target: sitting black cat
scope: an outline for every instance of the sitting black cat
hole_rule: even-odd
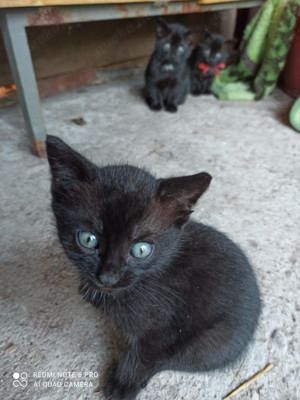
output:
[[[190,58],[191,76],[191,94],[196,95],[211,93],[210,88],[215,77],[219,74],[221,70],[225,68],[230,55],[229,48],[230,41],[225,41],[225,39],[222,35],[211,33],[206,30],[204,40],[199,42],[194,49]]]
[[[152,110],[159,110],[163,108],[171,112],[176,112],[178,105],[184,103],[186,97],[190,90],[189,68],[187,63],[192,51],[192,34],[187,28],[179,24],[168,24],[160,19],[157,25],[157,32],[155,48],[145,72],[145,94],[146,102]]]
[[[133,400],[153,375],[162,370],[171,370],[195,372],[206,371],[222,367],[236,359],[245,348],[252,337],[257,324],[260,311],[260,295],[253,270],[242,250],[225,235],[210,227],[189,219],[192,207],[209,186],[211,178],[209,174],[204,172],[188,176],[158,179],[144,170],[128,165],[97,167],[56,137],[48,136],[47,151],[52,177],[52,206],[56,220],[58,236],[67,255],[77,267],[81,281],[80,289],[83,297],[102,310],[122,330],[127,349],[112,369],[104,390],[106,398],[112,400]]]

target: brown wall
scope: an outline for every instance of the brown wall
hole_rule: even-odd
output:
[[[152,51],[154,42],[155,18],[138,18],[133,19],[85,23],[63,25],[44,27],[33,27],[28,29],[29,41],[38,79],[51,77],[78,70],[89,68],[106,68],[143,65]],[[185,16],[175,16],[166,19],[185,23],[192,27],[209,27],[215,31],[220,31],[225,22],[220,13],[207,13]],[[0,36],[0,85],[13,82],[2,41]]]

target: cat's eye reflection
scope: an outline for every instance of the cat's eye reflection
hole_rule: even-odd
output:
[[[153,248],[153,244],[152,244],[148,242],[136,242],[131,248],[131,255],[136,258],[143,259],[147,258],[148,257],[152,254]]]
[[[203,50],[203,54],[206,56],[209,56],[210,54],[210,50],[211,49],[207,48]]]
[[[170,43],[165,43],[163,46],[163,50],[166,52],[168,52],[169,51],[171,47]]]
[[[218,61],[222,59],[222,54],[219,52],[215,54],[215,60]]]
[[[177,50],[178,54],[183,54],[184,52],[184,47],[182,46],[178,46]]]
[[[95,234],[91,232],[85,231],[78,231],[77,234],[77,240],[80,246],[86,249],[93,250],[97,248],[98,244],[98,240]]]

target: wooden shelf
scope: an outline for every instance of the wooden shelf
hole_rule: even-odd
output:
[[[29,7],[57,6],[92,5],[101,4],[136,3],[158,3],[162,4],[165,3],[174,2],[174,0],[126,0],[0,0],[0,8],[6,8]],[[199,0],[198,3],[201,4],[220,4],[229,2],[234,3],[243,2],[243,0]]]

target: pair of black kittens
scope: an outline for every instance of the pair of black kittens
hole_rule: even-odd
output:
[[[114,322],[123,334],[126,349],[118,361],[113,364],[104,388],[105,397],[110,400],[133,400],[154,374],[164,370],[199,372],[220,368],[237,359],[250,341],[256,328],[261,308],[259,290],[253,270],[247,258],[238,246],[222,233],[189,218],[193,207],[209,186],[212,177],[205,171],[194,175],[158,179],[145,170],[128,165],[97,166],[75,151],[57,137],[47,136],[47,151],[52,177],[52,206],[55,217],[59,239],[67,255],[76,266],[81,280],[80,291],[83,297],[97,307]]]
[[[213,34],[206,31],[204,39],[195,46],[193,45],[194,33],[181,24],[167,24],[164,20],[158,19],[155,49],[152,55],[145,72],[145,98],[147,103],[152,110],[160,110],[163,108],[170,112],[176,112],[179,105],[183,104],[188,94],[198,95],[210,93],[211,85],[215,76],[224,68],[229,57],[229,52],[224,37],[218,34]]]

